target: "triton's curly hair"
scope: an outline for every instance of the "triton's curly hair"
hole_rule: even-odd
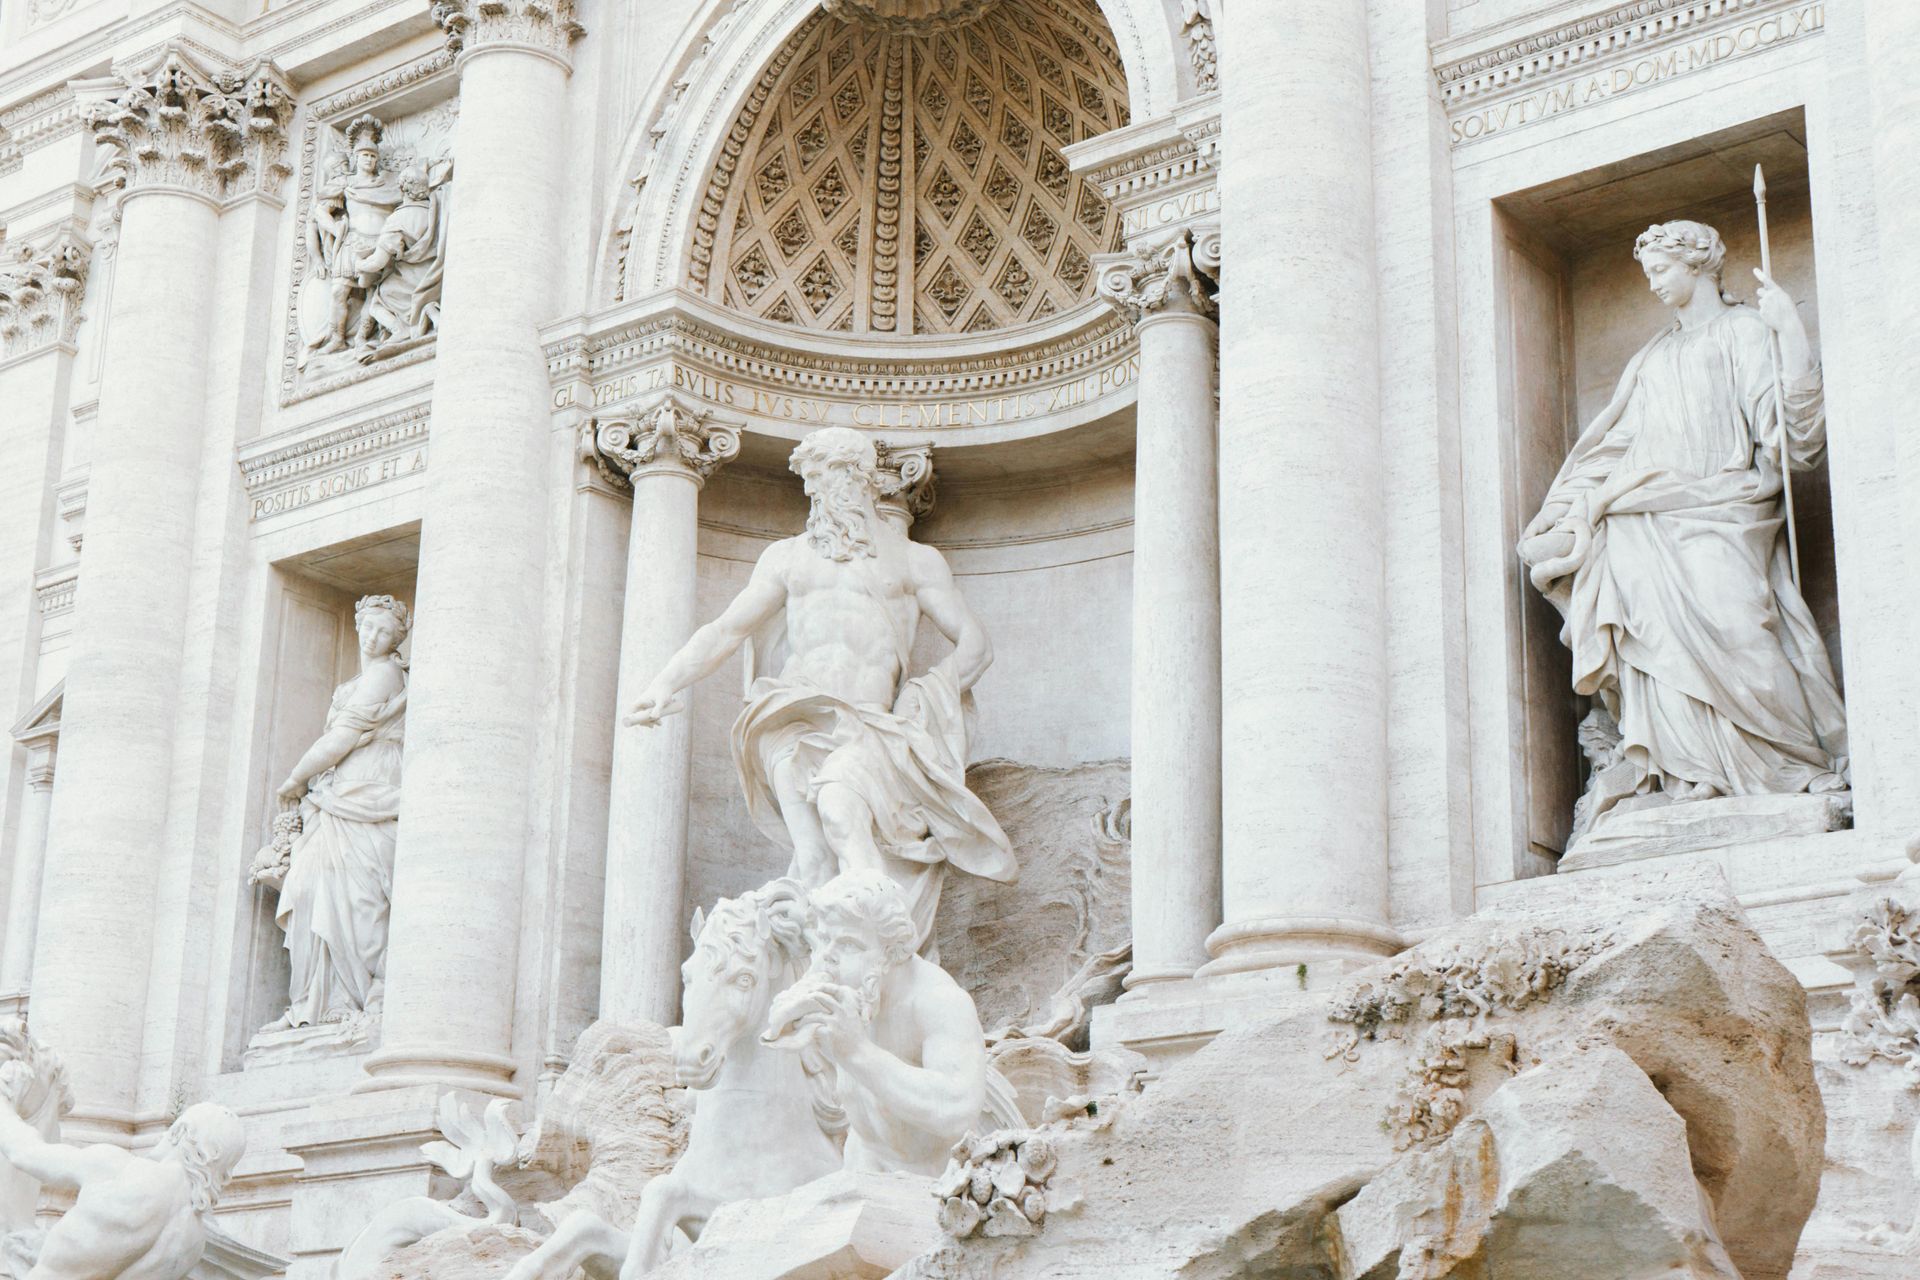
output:
[[[891,964],[903,963],[915,953],[915,929],[907,903],[898,885],[882,872],[868,870],[843,873],[809,895],[813,914],[807,930],[816,952],[821,949],[823,937],[838,929],[856,926],[872,929]]]
[[[1698,274],[1712,279],[1723,300],[1730,303],[1734,301],[1720,285],[1726,253],[1724,241],[1716,229],[1706,224],[1689,220],[1677,220],[1651,226],[1636,239],[1633,252],[1636,261],[1643,261],[1647,252],[1660,252],[1684,263]]]

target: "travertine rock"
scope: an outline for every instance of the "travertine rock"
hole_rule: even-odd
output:
[[[1152,1085],[1104,1130],[1066,1133],[1056,1143],[1057,1181],[1073,1181],[1084,1198],[1072,1212],[1050,1205],[1042,1231],[1030,1239],[973,1237],[917,1262],[913,1276],[1128,1280],[1179,1274],[1185,1280],[1268,1274],[1338,1277],[1318,1233],[1327,1216],[1396,1164],[1444,1181],[1474,1167],[1470,1136],[1511,1112],[1539,1135],[1504,1155],[1506,1186],[1529,1188],[1508,1204],[1489,1194],[1490,1249],[1530,1247],[1526,1223],[1549,1212],[1554,1140],[1619,1181],[1673,1188],[1676,1175],[1610,1120],[1593,1132],[1579,1095],[1547,1087],[1558,1073],[1508,1078],[1508,1072],[1581,1050],[1616,1064],[1605,1087],[1633,1098],[1629,1061],[1683,1121],[1697,1193],[1662,1192],[1658,1214],[1599,1196],[1581,1212],[1659,1238],[1686,1234],[1688,1222],[1716,1222],[1728,1256],[1746,1279],[1785,1276],[1819,1181],[1825,1114],[1813,1080],[1803,990],[1749,928],[1716,868],[1697,867],[1621,880],[1543,882],[1511,907],[1470,918],[1358,976],[1331,1000],[1225,1034]],[[1430,1079],[1433,1125],[1416,1133],[1397,1123],[1410,1086]],[[1459,1069],[1431,1070],[1437,1030],[1460,1061]]]
[[[502,1276],[515,1261],[533,1252],[542,1238],[532,1231],[506,1224],[488,1223],[473,1229],[455,1228],[433,1234],[392,1254],[374,1274],[380,1280],[482,1280]]]
[[[1623,1280],[1688,1277],[1740,1280],[1714,1232],[1712,1217],[1693,1175],[1685,1123],[1630,1058],[1608,1044],[1563,1053],[1511,1079],[1439,1147],[1408,1153],[1334,1213],[1330,1233],[1338,1237],[1336,1275],[1346,1280],[1386,1273],[1402,1280],[1441,1280],[1462,1263],[1497,1261],[1501,1274],[1534,1277],[1603,1274]]]
[[[936,1207],[925,1177],[910,1174],[840,1173],[816,1180],[782,1197],[732,1203],[715,1212],[695,1245],[649,1276],[658,1280],[879,1280],[939,1242]]]
[[[949,877],[935,931],[941,962],[974,997],[990,1039],[1001,1039],[1014,1029],[1061,1039],[1072,1048],[1084,1048],[1089,1008],[1115,998],[1128,963],[1130,871],[1129,764],[1124,760],[1094,762],[1067,768],[1038,767],[1005,760],[988,760],[969,767],[968,784],[1000,820],[1021,862],[1020,880],[1008,885],[976,877]]]

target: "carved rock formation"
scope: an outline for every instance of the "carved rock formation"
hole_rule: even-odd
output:
[[[1715,1225],[1729,1261],[1744,1277],[1785,1277],[1819,1185],[1825,1116],[1813,1078],[1804,991],[1749,927],[1716,867],[1702,866],[1620,880],[1537,882],[1512,902],[1445,928],[1407,953],[1359,974],[1330,1001],[1303,993],[1290,1012],[1223,1034],[1119,1110],[1110,1127],[1067,1132],[1054,1139],[1055,1183],[1072,1182],[1080,1194],[1070,1210],[1049,1200],[1043,1228],[1032,1238],[969,1236],[915,1261],[914,1277],[1227,1279],[1256,1273],[1336,1280],[1395,1273],[1351,1270],[1327,1244],[1338,1212],[1378,1181],[1372,1200],[1402,1228],[1373,1227],[1375,1257],[1400,1250],[1404,1277],[1458,1274],[1407,1251],[1422,1249],[1503,1275],[1723,1275],[1707,1224]],[[1579,1272],[1529,1265],[1538,1223],[1556,1217],[1617,1227],[1623,1242]],[[1422,1225],[1430,1206],[1451,1204],[1458,1221],[1444,1233]],[[1649,1269],[1664,1249],[1692,1271]],[[1588,1097],[1618,1098],[1624,1113],[1592,1109]],[[1411,1092],[1427,1098],[1417,1115],[1406,1103]]]
[[[1090,1008],[1113,1000],[1130,959],[1130,880],[1129,765],[1122,759],[1054,769],[991,759],[968,769],[968,784],[996,816],[1013,844],[1022,871],[1016,884],[1001,884],[969,876],[949,876],[935,929],[942,965],[973,995],[990,1041],[1041,1035],[1084,1050]]]

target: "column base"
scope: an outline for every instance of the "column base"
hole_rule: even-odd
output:
[[[463,1090],[518,1099],[525,1093],[512,1079],[519,1066],[514,1059],[500,1055],[461,1050],[450,1046],[419,1045],[384,1048],[369,1055],[365,1064],[366,1077],[352,1086],[355,1094],[421,1087],[438,1091]]]
[[[1119,998],[1123,1000],[1132,998],[1133,994],[1140,989],[1159,984],[1189,980],[1201,966],[1197,964],[1186,965],[1162,966],[1149,969],[1135,967],[1130,969],[1122,980],[1123,995]]]
[[[1212,960],[1197,972],[1200,977],[1297,967],[1304,969],[1347,964],[1348,971],[1401,951],[1407,943],[1396,931],[1381,923],[1360,918],[1329,916],[1281,916],[1239,920],[1220,926],[1206,941]]]
[[[407,1196],[427,1196],[432,1190],[435,1172],[420,1147],[439,1137],[436,1117],[439,1089],[420,1088],[409,1091],[391,1090],[369,1097],[351,1095],[316,1101],[305,1118],[288,1126],[283,1140],[287,1151],[302,1163],[294,1181],[288,1239],[288,1280],[329,1280],[337,1257],[378,1211]]]

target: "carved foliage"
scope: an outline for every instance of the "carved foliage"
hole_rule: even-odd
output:
[[[80,318],[80,304],[92,256],[92,246],[71,228],[62,227],[40,247],[24,243],[0,269],[0,358],[24,354],[53,342],[72,342]]]
[[[1467,1089],[1477,1063],[1485,1061],[1508,1073],[1518,1068],[1515,1036],[1490,1028],[1485,1020],[1518,1012],[1549,997],[1573,971],[1611,944],[1609,936],[1599,931],[1576,935],[1559,929],[1527,927],[1502,937],[1413,948],[1376,976],[1360,979],[1334,996],[1328,1011],[1329,1020],[1346,1028],[1331,1033],[1325,1056],[1356,1060],[1362,1042],[1399,1039],[1424,1026],[1407,1073],[1388,1107],[1387,1125],[1400,1149],[1444,1138],[1467,1113]]]
[[[1045,1133],[1028,1130],[1002,1130],[982,1135],[968,1135],[958,1146],[933,1191],[940,1202],[939,1219],[943,1231],[958,1239],[978,1233],[988,1236],[1030,1236],[1038,1233],[1047,1211],[1047,1183],[1057,1164],[1052,1141]]]
[[[1839,1050],[1843,1062],[1862,1067],[1879,1058],[1902,1068],[1910,1088],[1920,1088],[1920,916],[1891,897],[1879,898],[1851,936],[1854,949],[1872,963],[1872,973],[1865,984],[1854,989],[1841,1031]]]
[[[88,118],[97,141],[112,151],[111,169],[127,189],[155,186],[183,188],[217,200],[253,191],[272,192],[290,170],[285,161],[287,124],[295,107],[291,89],[277,67],[261,59],[242,71],[209,70],[178,47],[168,46],[145,70],[127,75],[127,88],[110,100],[94,105]]]
[[[1187,41],[1189,58],[1194,70],[1196,89],[1203,93],[1218,88],[1217,53],[1213,23],[1208,0],[1182,0],[1182,28]]]
[[[448,48],[457,54],[468,53],[491,44],[513,44],[545,50],[565,59],[573,41],[585,32],[576,19],[576,0],[436,0],[431,9],[433,20],[445,30]]]

